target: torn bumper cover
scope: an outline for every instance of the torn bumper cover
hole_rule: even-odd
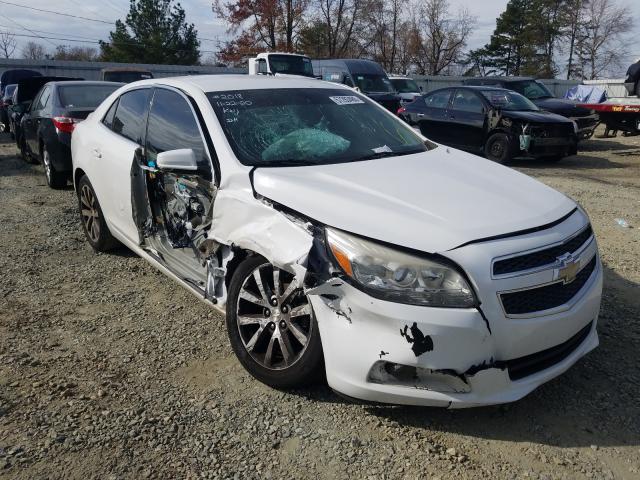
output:
[[[509,361],[501,358],[505,318],[493,323],[500,332],[490,333],[482,313],[476,308],[463,309],[437,308],[400,304],[376,299],[346,283],[334,280],[318,294],[309,294],[319,326],[325,358],[327,381],[333,389],[347,396],[368,401],[384,403],[460,408],[511,402],[520,399],[542,384],[567,370],[580,358],[598,345],[596,326],[601,287],[600,268],[586,292],[571,310],[546,318],[533,319],[539,326],[532,325],[530,320],[514,325],[510,332],[514,343],[526,343],[526,337],[534,330],[548,341],[550,347],[522,355]],[[501,314],[487,304],[489,323]],[[521,368],[525,364],[524,376],[512,373],[513,369]]]

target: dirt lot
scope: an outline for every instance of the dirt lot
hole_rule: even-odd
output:
[[[600,320],[600,347],[565,374],[513,405],[460,411],[420,408],[362,406],[346,403],[322,384],[307,390],[284,393],[267,388],[247,375],[232,355],[220,316],[124,248],[109,254],[95,254],[83,239],[73,189],[55,191],[46,187],[42,168],[19,161],[14,146],[5,135],[0,147],[0,478],[118,479],[123,478],[499,478],[640,478],[640,137],[588,141],[580,155],[554,165],[518,164],[514,166],[577,199],[591,215],[605,266],[605,294]],[[625,218],[634,228],[626,230],[616,225],[614,218]]]

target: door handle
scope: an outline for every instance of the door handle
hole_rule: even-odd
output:
[[[418,113],[417,116],[419,117],[423,117],[426,115],[423,113]]]
[[[102,155],[99,149],[95,148],[97,149],[93,149],[93,154],[95,158],[102,158]]]

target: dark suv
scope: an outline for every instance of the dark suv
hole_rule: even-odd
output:
[[[592,110],[578,106],[575,101],[555,98],[543,83],[530,77],[511,77],[491,76],[471,78],[464,81],[464,85],[475,86],[489,86],[509,89],[521,94],[530,100],[540,109],[566,117],[575,122],[577,126],[579,140],[591,138],[599,120],[598,115]]]

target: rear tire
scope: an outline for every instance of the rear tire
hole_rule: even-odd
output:
[[[27,163],[32,164],[37,164],[38,162],[32,158],[27,149],[26,143],[24,138],[22,138],[18,140],[19,145],[20,155],[21,159]]]
[[[43,145],[42,149],[42,153],[43,165],[48,186],[54,189],[60,189],[66,187],[67,183],[68,175],[65,173],[57,172],[51,160],[51,157],[45,145]]]
[[[115,247],[119,243],[111,234],[106,223],[94,190],[87,176],[83,175],[78,183],[78,199],[79,211],[86,239],[93,249],[99,252],[105,252]]]
[[[272,266],[262,256],[250,256],[237,267],[230,282],[226,310],[226,324],[231,346],[243,367],[256,379],[274,388],[292,388],[304,386],[318,379],[323,368],[323,355],[319,332],[309,299],[302,292],[302,288],[294,290],[292,285],[293,275]]]
[[[504,133],[495,133],[489,137],[485,145],[485,154],[486,158],[500,164],[506,163],[512,160],[513,156],[513,152],[512,143],[508,135]]]

